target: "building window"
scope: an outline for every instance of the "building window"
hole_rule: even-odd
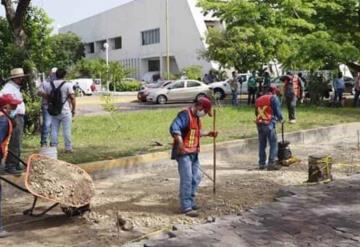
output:
[[[114,39],[114,49],[122,49],[122,37],[118,37]]]
[[[156,29],[154,29],[141,32],[142,36],[142,45],[148,45],[153,44],[160,43],[160,29],[158,28]]]
[[[111,49],[115,50],[120,49],[122,49],[122,37],[120,36],[118,37],[116,37],[109,40]]]
[[[148,63],[148,71],[151,72],[155,72],[160,71],[160,60],[149,60]]]
[[[93,54],[95,51],[95,47],[94,43],[87,43],[85,46],[86,53]]]

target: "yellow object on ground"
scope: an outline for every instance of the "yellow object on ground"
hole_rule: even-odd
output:
[[[281,161],[281,165],[284,166],[288,166],[298,164],[300,164],[301,160],[293,156],[292,157],[286,160]]]

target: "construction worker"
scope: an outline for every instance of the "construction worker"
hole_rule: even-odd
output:
[[[297,100],[302,100],[302,95],[303,90],[301,82],[298,76],[299,75],[294,75],[290,72],[288,72],[286,76],[280,78],[285,84],[284,88],[287,107],[288,108],[289,122],[291,124],[295,124],[296,122],[296,110]]]
[[[271,85],[266,94],[257,99],[256,104],[256,120],[258,132],[259,146],[259,169],[262,170],[266,168],[269,170],[278,170],[282,167],[277,162],[278,147],[276,129],[276,122],[278,121],[282,122],[283,120],[280,101],[278,100],[277,95],[279,92],[278,88],[274,85]],[[270,146],[269,157],[267,164],[266,162],[266,150],[267,143],[268,141]]]
[[[14,98],[11,94],[5,94],[0,97],[0,147],[1,145],[0,152],[0,158],[1,160],[0,169],[3,173],[5,170],[5,162],[7,158],[8,154],[8,147],[12,133],[13,127],[13,122],[16,115],[16,109],[18,105],[22,103],[22,101]],[[4,230],[3,223],[2,224],[1,204],[2,188],[0,182],[0,238],[3,238],[9,236],[8,232]]]
[[[206,97],[201,97],[194,105],[180,112],[171,125],[170,132],[174,140],[172,152],[172,159],[176,160],[178,164],[178,170],[180,178],[180,195],[179,193],[180,200],[181,212],[190,217],[198,217],[198,208],[195,201],[195,194],[201,179],[199,158],[198,156],[200,149],[200,137],[207,136],[216,138],[218,133],[213,131],[207,132],[203,132],[201,129],[201,119],[207,115],[212,116],[211,114],[212,102]]]

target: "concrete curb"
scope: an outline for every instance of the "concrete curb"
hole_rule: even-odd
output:
[[[106,178],[113,175],[123,175],[136,172],[150,170],[165,168],[175,163],[170,160],[170,151],[165,151],[135,156],[126,157],[118,159],[80,164],[79,166],[90,174],[93,178],[95,180]],[[357,135],[357,130],[360,130],[360,122],[318,128],[287,133],[285,135],[285,139],[294,144],[308,144],[316,142],[320,142],[336,140],[340,137],[348,137]],[[246,139],[218,143],[217,146],[219,156],[225,156],[225,157],[234,153],[244,152],[244,153],[258,148],[258,138],[250,138]],[[4,176],[8,179],[20,185],[24,185],[24,176],[17,177],[11,176]],[[201,149],[203,155],[206,155],[212,152],[212,145],[203,145]],[[4,187],[5,194],[10,194],[15,192],[15,189],[9,186]],[[279,135],[279,141],[282,136]]]
[[[94,179],[99,179],[107,177],[114,174],[126,174],[126,173],[159,168],[173,164],[173,161],[170,160],[170,151],[166,151],[164,152],[160,152],[122,158],[108,161],[103,161],[81,164],[80,167],[89,172]],[[343,137],[356,136],[357,130],[360,130],[360,122],[318,128],[287,133],[285,135],[285,139],[294,144],[307,144],[317,142],[331,141]],[[246,139],[218,143],[217,147],[219,155],[231,155],[232,153],[247,152],[258,148],[258,138],[250,138]],[[202,154],[206,154],[212,152],[212,144],[208,145],[202,145],[201,150]],[[279,141],[282,136],[279,135]]]

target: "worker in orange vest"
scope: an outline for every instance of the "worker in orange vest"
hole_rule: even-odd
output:
[[[296,108],[297,102],[298,100],[302,100],[302,96],[303,90],[301,81],[298,75],[294,75],[290,72],[288,72],[286,76],[280,78],[285,84],[284,89],[287,107],[288,108],[289,122],[291,124],[295,124],[296,122]]]
[[[279,90],[275,85],[271,85],[266,94],[257,99],[255,104],[256,108],[256,120],[258,132],[259,148],[259,169],[262,170],[266,168],[269,170],[278,170],[282,167],[277,162],[278,147],[276,129],[276,121],[283,121],[281,109],[281,105],[276,95],[279,94]],[[267,163],[266,150],[267,142],[269,142],[270,147],[269,154],[269,158]]]
[[[1,162],[0,167],[0,171],[5,172],[5,163],[8,153],[8,145],[12,134],[13,126],[13,119],[16,115],[16,110],[17,106],[23,101],[15,99],[11,94],[5,94],[0,97],[0,141],[1,145],[0,152],[0,156]],[[1,204],[2,188],[0,182],[0,238],[3,238],[9,236],[8,232],[4,230],[3,223],[2,224]]]
[[[201,129],[201,118],[207,115],[212,116],[211,114],[212,102],[206,97],[201,97],[194,105],[180,112],[171,125],[170,132],[174,140],[172,155],[172,159],[176,160],[178,164],[178,169],[180,177],[180,204],[182,213],[190,217],[197,217],[199,208],[196,204],[195,199],[195,194],[201,179],[199,158],[198,155],[200,151],[200,138],[204,136],[212,137],[216,138],[218,133],[213,131],[207,132],[203,132]]]

